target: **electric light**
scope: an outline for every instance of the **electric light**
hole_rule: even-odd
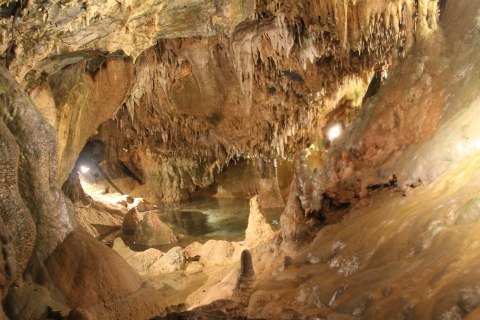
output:
[[[332,141],[336,139],[340,136],[342,132],[342,128],[340,124],[335,124],[329,128],[327,132],[327,136],[328,140]]]
[[[90,169],[89,167],[84,166],[80,166],[80,171],[83,173],[88,173]]]

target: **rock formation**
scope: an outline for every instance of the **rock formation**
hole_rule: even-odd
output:
[[[30,94],[34,102],[44,115],[52,114],[48,118],[51,125],[55,127],[58,137],[58,179],[60,186],[65,182],[86,142],[95,132],[100,124],[111,118],[122,104],[130,93],[134,78],[133,73],[133,64],[131,58],[119,54],[101,55],[95,52],[87,52],[76,55],[71,55],[60,69],[57,60],[50,61],[42,67],[53,75],[47,78],[43,84],[34,88]],[[87,163],[86,165],[94,165],[94,163]]]
[[[139,224],[142,219],[142,215],[138,212],[136,208],[133,208],[128,211],[124,217],[122,223],[122,232],[125,234],[133,234],[137,231]]]
[[[248,286],[247,283],[255,274],[253,267],[253,264],[251,255],[249,251],[248,250],[244,250],[241,255],[240,262],[240,269],[237,281],[236,289],[241,290],[243,290]]]
[[[285,209],[281,216],[281,226],[282,236],[284,240],[290,241],[303,242],[309,238],[309,226],[307,223],[307,218],[303,209],[302,208],[300,201],[296,192],[295,184],[292,184],[292,190],[290,195],[287,201]]]
[[[0,124],[0,146],[2,157],[0,160],[0,168],[2,184],[2,190],[0,193],[0,210],[2,218],[0,224],[2,228],[2,248],[5,247],[5,252],[3,255],[3,274],[2,288],[8,286],[12,279],[21,279],[33,249],[35,241],[35,227],[31,216],[21,197],[18,187],[18,178],[17,174],[19,157],[18,147],[13,137],[2,121]]]
[[[122,239],[119,237],[114,240],[113,249],[133,268],[139,273],[143,273],[147,272],[154,263],[163,256],[164,253],[159,250],[152,248],[146,250],[141,252],[136,252],[132,250],[127,246],[125,244]]]
[[[18,254],[15,247],[12,244],[12,240],[9,231],[1,219],[0,221],[0,234],[1,246],[2,254],[0,258],[0,289],[2,300],[6,295],[9,287],[15,279],[22,275],[18,270],[17,263],[16,259]],[[4,317],[3,306],[0,309],[0,317]]]
[[[257,195],[250,200],[250,210],[247,228],[245,232],[245,245],[250,248],[263,244],[271,240],[274,236],[274,232],[272,228],[268,223],[265,218],[261,210],[259,198]]]
[[[73,309],[80,308],[87,309],[96,318],[117,318],[130,319],[129,314],[139,314],[143,317],[161,312],[163,307],[159,301],[159,294],[152,288],[142,289],[142,283],[140,277],[128,266],[126,262],[108,248],[104,246],[100,246],[96,240],[89,236],[80,232],[74,231],[68,235],[64,242],[56,249],[46,262],[46,267],[56,288],[65,294],[67,305]],[[111,306],[107,310],[105,307],[105,301]],[[88,264],[88,268],[82,267]],[[126,305],[125,301],[130,301]]]
[[[16,319],[140,319],[179,317],[294,319],[304,318],[375,319],[398,318],[421,319],[476,319],[480,317],[479,229],[480,125],[478,120],[480,73],[480,5],[478,1],[418,0],[280,0],[70,1],[31,1],[1,0],[0,5],[0,288],[5,317]],[[183,212],[176,203],[207,195],[253,198],[244,243],[210,239],[208,235],[177,235],[158,217],[159,210]],[[274,233],[261,211],[284,206],[278,233]],[[139,246],[173,245],[177,247],[137,252]],[[89,183],[99,197],[89,194]],[[184,304],[166,310],[166,304]],[[210,223],[206,213],[202,225]]]
[[[57,186],[56,136],[53,129],[40,114],[27,95],[5,69],[0,69],[0,80],[3,105],[0,109],[2,121],[2,147],[5,151],[2,169],[3,178],[8,188],[2,191],[2,214],[11,225],[12,232],[16,232],[14,240],[15,255],[19,263],[19,273],[13,276],[17,269],[5,270],[6,286],[9,278],[15,279],[20,276],[29,258],[29,265],[27,269],[28,281],[9,293],[7,298],[9,315],[16,319],[39,319],[51,305],[60,306],[66,309],[81,307],[100,318],[129,318],[129,311],[147,316],[160,313],[164,307],[153,289],[142,288],[140,279],[119,256],[89,236],[74,230],[77,226],[72,205]],[[4,238],[5,257],[10,265],[13,261],[8,249],[8,238]],[[100,273],[94,274],[84,267],[90,264]],[[118,304],[115,310],[105,307],[105,303]],[[16,156],[16,150],[20,151],[21,155],[19,163]],[[12,209],[12,204],[19,204],[16,208]],[[29,254],[34,241],[33,253]],[[12,211],[18,214],[12,217]],[[22,203],[27,205],[22,210]],[[16,180],[18,173],[18,187]]]
[[[196,256],[200,256],[200,261],[203,265],[207,266],[224,265],[229,265],[238,261],[242,252],[245,247],[240,244],[235,242],[231,242],[220,240],[208,240],[207,242],[200,246],[193,244],[185,248],[190,257]]]
[[[275,4],[264,1],[256,3],[245,1],[209,1],[198,5],[188,2],[183,5],[161,1],[152,6],[137,3],[126,6],[122,4],[26,4],[4,14],[14,15],[13,34],[9,18],[2,19],[6,35],[2,44],[9,67],[56,126],[59,137],[59,184],[65,180],[81,147],[100,124],[115,114],[115,118],[103,124],[96,138],[107,145],[107,171],[120,180],[127,176],[131,179],[124,187],[128,193],[146,196],[153,201],[177,201],[186,199],[191,193],[212,183],[216,174],[231,160],[240,157],[259,157],[267,160],[294,155],[300,143],[314,142],[311,132],[323,126],[325,115],[339,104],[358,106],[374,70],[382,70],[410,49],[416,36],[426,36],[436,25],[436,5],[427,1],[394,1],[349,5],[344,2],[328,1],[323,4],[285,1]],[[94,108],[99,102],[105,106],[100,110]],[[95,113],[94,121],[83,121]],[[132,70],[132,62],[128,56],[136,59]],[[113,88],[109,81],[116,81]]]
[[[133,235],[135,244],[144,245],[164,245],[168,244],[175,243],[177,240],[172,231],[167,225],[162,222],[156,213],[152,212],[147,212],[142,218],[139,222],[138,226]]]

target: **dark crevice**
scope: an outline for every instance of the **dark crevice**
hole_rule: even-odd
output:
[[[285,77],[286,77],[291,80],[294,81],[301,83],[304,83],[304,80],[302,76],[297,71],[287,70],[283,70],[281,71],[280,72],[280,76]]]
[[[414,182],[407,184],[407,187],[413,189],[415,188],[423,185],[422,181],[419,179],[415,182]]]
[[[447,2],[447,0],[439,0],[438,5],[438,10],[440,17],[441,18],[445,9]]]
[[[128,166],[120,160],[119,163],[119,167],[123,173],[132,178],[140,184],[142,185],[146,183],[145,178],[135,173],[131,170],[130,170]]]
[[[15,57],[16,42],[15,35],[15,23],[21,12],[23,8],[27,5],[28,1],[26,0],[21,0],[17,2],[13,2],[13,5],[7,4],[0,7],[0,13],[7,16],[2,18],[12,17],[11,28],[11,37],[9,45],[6,51],[5,58],[5,66],[8,70],[11,63]]]
[[[397,188],[397,178],[394,174],[391,179],[387,182],[385,183],[381,183],[367,186],[367,190],[372,191],[380,190],[385,189],[392,189]]]
[[[375,72],[374,76],[371,81],[363,98],[362,103],[363,104],[371,97],[377,94],[381,86],[382,82],[382,72],[379,70]]]
[[[104,66],[107,59],[107,57],[103,55],[99,55],[93,59],[87,62],[87,63],[86,67],[91,76],[94,77],[97,72]]]

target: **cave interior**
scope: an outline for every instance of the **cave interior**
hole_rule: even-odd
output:
[[[0,0],[0,319],[24,320],[49,319],[91,320],[166,319],[392,319],[480,320],[480,0],[112,0]]]

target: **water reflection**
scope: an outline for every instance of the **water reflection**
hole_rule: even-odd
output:
[[[202,236],[209,233],[213,232],[214,228],[208,223],[207,215],[202,212],[198,211],[193,211],[181,210],[179,211],[174,211],[168,214],[161,215],[163,221],[181,233],[186,234],[193,236]]]
[[[238,241],[243,239],[248,222],[249,208],[249,201],[246,199],[226,199],[206,198],[182,204],[179,208],[175,208],[172,210],[165,210],[160,214],[160,218],[168,224],[178,234],[183,234],[187,236],[195,236],[202,237],[206,239],[219,239],[231,241]]]
[[[197,241],[202,243],[210,239],[233,241],[240,241],[244,239],[246,229],[248,224],[249,208],[249,199],[228,199],[204,198],[198,200],[173,206],[171,205],[162,207],[158,212],[160,219],[168,225],[173,230],[175,235],[179,236],[179,243],[173,245],[158,247],[157,248],[164,251],[175,245],[185,246],[193,242]],[[265,209],[263,211],[267,220],[276,231],[279,227],[278,220],[283,209],[279,208],[277,209]],[[144,246],[133,244],[131,239],[127,236],[122,236],[133,250],[143,250],[148,248]]]

